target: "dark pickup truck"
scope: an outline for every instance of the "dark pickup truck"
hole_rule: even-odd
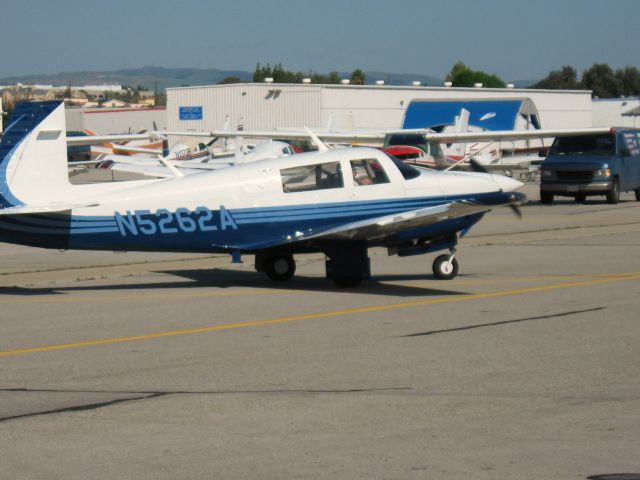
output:
[[[547,157],[541,165],[541,175],[540,196],[542,204],[552,204],[555,196],[566,196],[575,198],[576,202],[583,203],[589,195],[606,195],[607,202],[613,204],[618,203],[621,191],[634,191],[636,199],[640,201],[640,129],[622,128],[614,128],[610,133],[581,136],[556,138]]]

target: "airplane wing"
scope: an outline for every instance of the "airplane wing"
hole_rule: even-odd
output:
[[[70,203],[51,202],[51,203],[27,205],[22,205],[4,208],[0,208],[0,215],[18,215],[42,213],[52,213],[66,211],[78,208],[94,206],[98,206],[98,202]]]
[[[456,201],[433,207],[427,207],[402,213],[383,216],[368,220],[355,222],[307,237],[305,240],[321,238],[325,239],[356,240],[372,240],[410,229],[417,228],[446,220],[491,210],[496,206],[466,201]],[[517,198],[514,194],[514,204]]]
[[[473,132],[429,133],[425,134],[427,140],[434,141],[441,143],[448,143],[482,141],[504,141],[534,139],[545,138],[552,138],[564,136],[572,136],[602,134],[611,133],[612,129],[609,127],[591,127],[593,128],[571,129],[548,129],[513,131],[487,131]],[[404,133],[411,132],[405,130]]]
[[[155,138],[152,133],[146,133],[142,134],[127,134],[117,135],[95,136],[76,136],[66,137],[67,145],[71,146],[76,145],[92,145],[122,141],[143,140],[147,140],[151,138]]]
[[[393,129],[381,131],[322,132],[312,132],[319,138],[326,141],[332,142],[380,141],[384,139],[385,135],[394,134],[421,134],[425,136],[426,140],[441,143],[449,143],[479,141],[510,141],[543,138],[553,138],[561,136],[589,135],[611,133],[612,129],[608,127],[593,127],[591,128],[567,129],[552,129],[491,131],[471,132],[460,132],[438,133],[428,129]],[[307,130],[293,131],[283,131],[279,130],[265,131],[216,131],[207,132],[203,131],[175,131],[153,132],[157,135],[189,136],[196,137],[215,137],[234,138],[238,137],[267,138],[310,139],[310,134]]]
[[[487,212],[498,206],[513,205],[519,204],[527,198],[524,194],[517,192],[503,193],[504,197],[502,203],[492,204],[486,204],[467,200],[455,201],[436,206],[423,208],[397,214],[393,214],[355,222],[309,235],[304,235],[297,232],[285,239],[275,242],[259,242],[249,245],[242,245],[241,248],[255,250],[271,248],[296,243],[320,240],[357,240],[376,241],[408,230],[427,226],[444,220],[457,218],[477,213]]]
[[[162,149],[157,149],[145,147],[138,147],[126,145],[114,144],[112,150],[126,152],[147,154],[154,155],[162,155],[163,151]]]

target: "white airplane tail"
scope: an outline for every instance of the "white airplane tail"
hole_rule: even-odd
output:
[[[470,113],[467,109],[462,108],[459,115],[455,117],[455,123],[454,125],[456,133],[463,133],[468,131]],[[449,148],[448,155],[452,158],[457,160],[466,156],[466,143],[453,143]]]
[[[469,124],[470,113],[467,109],[462,108],[459,116],[456,116],[455,129],[456,133],[460,133],[467,132]]]
[[[6,130],[0,144],[0,206],[6,207],[59,201],[67,196],[71,187],[68,178],[66,134],[64,103],[58,101],[19,103],[12,115],[11,123]]]

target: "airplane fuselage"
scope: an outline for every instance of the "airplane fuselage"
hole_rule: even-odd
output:
[[[470,200],[500,204],[507,194],[501,192],[498,185],[481,175],[466,173],[423,171],[415,178],[405,179],[394,163],[383,153],[375,149],[358,148],[333,150],[320,157],[316,153],[298,155],[285,163],[279,160],[268,160],[200,174],[157,181],[136,182],[136,186],[101,195],[99,205],[75,209],[69,212],[7,217],[0,218],[0,240],[52,248],[104,250],[202,252],[255,251],[286,239],[296,246],[291,249],[299,251],[321,249],[321,240],[304,240],[319,232],[330,230],[343,224],[440,205],[456,200]],[[383,245],[411,238],[426,237],[460,231],[478,221],[482,215],[470,215],[435,224],[366,239],[367,246]],[[321,170],[326,165],[337,165],[343,180],[333,186],[318,185],[287,192],[283,183],[283,172],[289,165]],[[363,186],[355,184],[351,176],[350,163],[362,159],[376,159],[388,178],[388,182]]]

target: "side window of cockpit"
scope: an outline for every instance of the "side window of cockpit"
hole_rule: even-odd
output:
[[[386,183],[390,183],[388,177],[378,160],[374,159],[363,159],[361,160],[350,160],[351,168],[353,177],[354,185],[362,186]]]
[[[344,185],[343,178],[339,162],[332,162],[328,163],[293,167],[280,170],[282,182],[283,192],[287,193],[319,190],[323,189],[342,188]]]

